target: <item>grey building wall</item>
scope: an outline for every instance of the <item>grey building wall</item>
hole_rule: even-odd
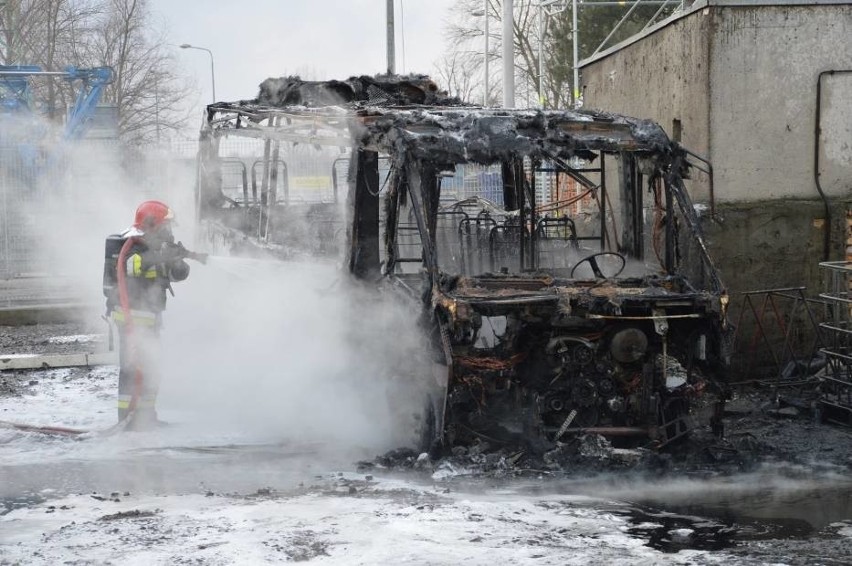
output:
[[[847,72],[824,71],[820,79],[821,88],[819,93],[820,111],[818,146],[819,156],[817,164],[822,186],[831,195],[837,194],[843,198],[848,198],[852,187],[852,64]],[[852,38],[848,38],[845,47],[848,53],[852,53]]]
[[[813,172],[817,83],[820,72],[832,69],[852,69],[852,5],[759,6],[711,8],[714,31],[711,37],[710,107],[711,157],[715,167],[717,201],[752,201],[766,199],[797,199],[818,197]],[[845,197],[852,189],[852,74],[824,78],[825,131],[821,145],[823,189],[832,197]],[[704,16],[695,12],[689,19]]]
[[[787,0],[745,2],[740,0],[702,0],[686,13],[658,25],[643,36],[626,41],[581,64],[585,106],[656,120],[675,138],[674,120],[679,120],[683,145],[707,156],[713,162],[715,217],[704,214],[703,221],[711,252],[732,297],[732,316],[737,320],[742,291],[804,285],[815,295],[825,287],[819,261],[846,258],[846,216],[852,209],[852,73],[825,74],[831,70],[852,70],[852,3],[827,0]],[[711,195],[704,174],[699,174],[689,188],[695,201],[707,203]],[[815,147],[818,155],[818,175],[828,203],[821,198],[815,179]],[[817,85],[821,72],[820,117],[817,124]]]
[[[727,278],[738,290],[805,285],[814,293],[823,288],[819,260],[838,260],[844,257],[845,216],[852,193],[852,72],[820,77],[822,71],[852,69],[852,5],[762,6],[713,7],[710,85],[710,156],[714,165],[718,220],[705,225]],[[819,170],[822,189],[829,199],[828,214],[815,182],[814,148],[819,151]],[[821,79],[820,136],[816,133],[817,81]],[[825,258],[826,230],[829,234],[829,257]]]
[[[817,81],[821,71],[852,70],[852,4],[788,3],[779,6],[757,1],[751,4],[718,1],[697,3],[691,11],[665,23],[643,37],[625,42],[582,64],[583,93],[586,106],[655,120],[687,147],[712,159],[715,174],[714,199],[718,203],[784,198],[817,199],[813,168],[816,116]],[[820,151],[820,173],[824,190],[830,197],[849,198],[852,186],[852,72],[823,76]],[[703,182],[694,188],[693,199],[704,202],[710,198],[708,185]]]

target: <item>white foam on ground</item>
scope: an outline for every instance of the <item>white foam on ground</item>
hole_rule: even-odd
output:
[[[329,565],[381,564],[460,564],[473,565],[514,564],[714,564],[731,563],[730,557],[694,551],[665,554],[644,546],[644,541],[623,534],[627,519],[588,507],[586,502],[564,497],[496,497],[488,494],[448,493],[430,489],[419,489],[405,483],[379,481],[350,494],[348,489],[314,489],[302,494],[280,497],[205,496],[201,495],[121,497],[119,502],[97,500],[88,495],[72,496],[12,512],[0,518],[3,535],[0,557],[13,563],[52,564],[68,561],[112,562],[133,565],[191,563],[214,564],[265,564],[304,560]]]
[[[79,439],[0,430],[0,474],[12,481],[3,488],[6,500],[0,511],[0,563],[52,564],[77,561],[134,564],[263,564],[305,560],[320,564],[561,564],[615,563],[649,564],[723,563],[702,552],[659,553],[627,533],[629,519],[612,511],[614,503],[596,508],[597,500],[582,496],[534,495],[505,488],[458,491],[415,474],[405,479],[381,478],[365,483],[363,473],[331,474],[309,449],[288,460],[284,445],[263,446],[262,439],[231,430],[201,430],[179,424],[146,433],[123,433],[110,436],[89,435]],[[28,372],[25,379],[35,381],[22,397],[0,397],[0,420],[105,430],[115,422],[116,367],[102,367],[85,371],[62,369]],[[73,489],[81,480],[73,475],[91,476],[101,493],[121,492],[116,501]],[[274,496],[244,496],[267,485],[282,492]],[[18,494],[14,486],[22,483],[21,474],[33,481]],[[204,496],[206,489],[216,490],[216,495]],[[185,476],[182,484],[173,475]],[[360,479],[352,493],[353,479]]]

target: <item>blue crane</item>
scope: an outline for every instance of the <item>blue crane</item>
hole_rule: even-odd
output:
[[[69,82],[79,81],[82,85],[77,92],[75,103],[69,110],[63,136],[67,140],[82,139],[105,87],[113,81],[113,70],[109,67],[98,67],[86,69],[70,66],[61,71],[43,71],[40,66],[28,65],[0,66],[0,112],[23,114],[32,111],[32,94],[29,81],[31,77],[42,76],[60,77]]]

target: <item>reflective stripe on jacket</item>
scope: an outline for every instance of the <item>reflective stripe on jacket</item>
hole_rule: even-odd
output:
[[[157,270],[155,266],[150,267],[146,270],[143,271],[142,264],[142,256],[138,253],[134,253],[126,259],[126,272],[128,277],[143,277],[147,279],[156,279],[158,275]]]
[[[134,325],[151,326],[157,326],[159,319],[158,313],[150,312],[151,311],[131,310],[130,313]],[[118,324],[124,324],[126,321],[125,313],[121,310],[113,310],[111,314],[112,320]]]
[[[149,394],[142,394],[137,400],[136,409],[154,408],[156,404],[156,396]],[[132,402],[133,395],[120,394],[118,397],[117,406],[118,409],[129,409]]]

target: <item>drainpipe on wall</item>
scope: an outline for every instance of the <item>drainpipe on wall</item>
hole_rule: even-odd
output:
[[[816,88],[815,128],[814,147],[814,177],[816,188],[824,204],[826,220],[824,239],[823,261],[829,261],[830,257],[830,243],[832,219],[829,199],[823,190],[820,181],[819,155],[821,128],[820,124],[821,114],[821,96],[822,80],[825,75],[830,75],[852,73],[852,69],[843,69],[839,70],[830,70],[819,72]]]

